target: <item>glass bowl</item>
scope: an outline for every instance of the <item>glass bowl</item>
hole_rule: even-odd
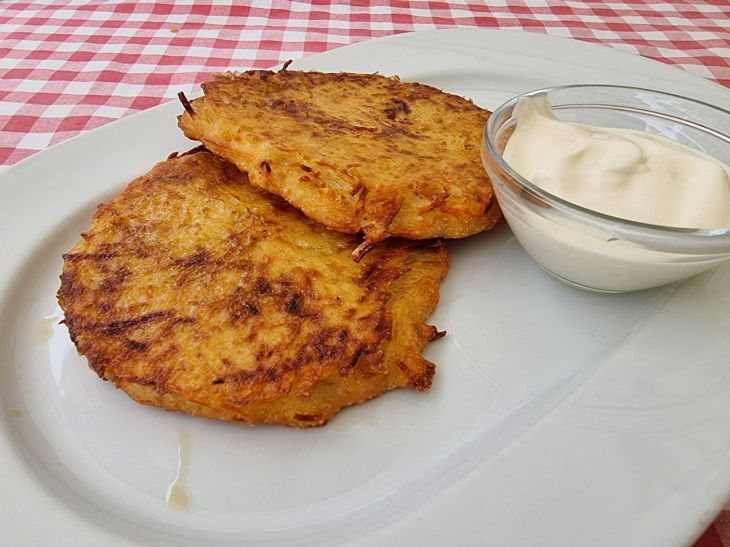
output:
[[[713,156],[726,164],[730,164],[730,112],[721,108],[679,96],[646,89],[608,85],[571,85],[537,90],[512,98],[494,111],[485,128],[481,151],[482,161],[491,178],[499,204],[512,231],[527,253],[546,271],[562,282],[583,289],[601,292],[623,292],[646,289],[674,282],[710,269],[730,258],[730,226],[722,226],[715,229],[686,229],[647,224],[614,217],[575,205],[542,189],[519,175],[505,160],[502,154],[516,122],[512,112],[519,98],[545,93],[558,119],[591,125],[639,130],[663,136]]]

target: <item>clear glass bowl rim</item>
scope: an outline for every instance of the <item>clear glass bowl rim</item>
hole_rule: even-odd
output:
[[[729,116],[730,111],[718,106],[679,95],[647,88],[608,84],[573,84],[569,85],[553,86],[536,89],[513,97],[496,108],[490,116],[483,133],[483,141],[489,153],[500,168],[525,190],[547,203],[570,211],[578,215],[643,232],[647,234],[661,237],[669,236],[682,239],[708,242],[711,238],[715,244],[725,240],[730,244],[730,227],[704,228],[680,228],[644,223],[604,214],[567,201],[535,185],[516,172],[504,159],[492,138],[498,128],[496,126],[497,121],[504,116],[505,111],[512,108],[521,97],[572,89],[611,89],[644,92],[666,97],[678,99],[699,105]],[[730,135],[722,134],[729,143]]]

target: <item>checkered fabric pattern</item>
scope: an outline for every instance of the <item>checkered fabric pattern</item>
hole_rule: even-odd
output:
[[[179,90],[190,92],[213,71],[263,68],[351,43],[397,33],[441,28],[470,27],[520,29],[599,43],[669,63],[730,87],[730,0],[587,0],[583,1],[531,0],[441,1],[377,0],[252,1],[244,3],[183,0],[179,1],[69,0],[52,2],[4,0],[0,5],[0,165],[9,165],[62,140],[174,97]],[[722,513],[698,542],[695,547],[730,547],[730,510]]]
[[[0,3],[0,165],[12,164],[29,155],[84,131],[170,99],[179,91],[191,91],[213,71],[269,67],[287,59],[314,54],[354,42],[407,31],[459,27],[516,28],[604,44],[680,66],[686,70],[730,86],[730,0],[662,0],[598,0],[576,1],[534,0],[490,0],[483,2],[381,0],[292,2],[277,0],[240,3],[184,0],[180,1],[69,0],[56,2],[6,1]]]

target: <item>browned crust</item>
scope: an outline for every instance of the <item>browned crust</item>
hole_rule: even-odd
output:
[[[372,245],[392,235],[416,240],[438,237],[461,238],[493,227],[501,218],[489,177],[481,166],[480,147],[483,129],[490,113],[465,99],[422,84],[401,82],[398,78],[367,74],[256,70],[239,74],[229,73],[216,75],[214,80],[203,85],[205,96],[191,102],[196,115],[184,113],[177,119],[186,136],[203,142],[209,149],[247,172],[253,184],[279,195],[313,219],[339,232],[365,234],[365,242],[352,256],[361,258]]]
[[[300,427],[324,424],[341,409],[397,387],[430,388],[435,366],[420,355],[437,330],[424,324],[438,299],[438,285],[448,268],[448,257],[440,242],[385,242],[356,265],[348,256],[356,238],[330,231],[309,220],[281,200],[251,186],[237,168],[205,151],[169,159],[132,183],[108,205],[100,205],[81,241],[65,255],[58,297],[71,338],[100,377],[113,382],[139,402],[205,417],[247,423],[277,423]]]

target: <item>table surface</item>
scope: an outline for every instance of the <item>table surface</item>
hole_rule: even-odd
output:
[[[512,29],[551,34],[606,45],[678,66],[687,71],[730,87],[730,0],[681,1],[677,0],[599,0],[577,1],[533,0],[476,2],[383,0],[289,2],[256,0],[233,6],[233,2],[175,1],[71,0],[51,2],[11,1],[0,3],[0,166],[9,166],[36,152],[85,131],[174,98],[178,91],[193,92],[211,72],[266,67],[356,42],[397,33],[444,28],[469,27]],[[728,507],[696,543],[696,547],[730,547],[730,511]]]

